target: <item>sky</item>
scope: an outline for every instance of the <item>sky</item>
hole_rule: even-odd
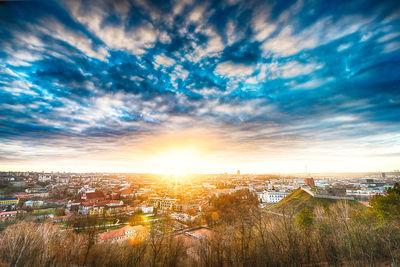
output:
[[[364,171],[389,171],[400,168],[400,1],[319,1],[296,0],[278,1],[197,1],[193,0],[83,1],[0,1],[0,170],[131,172],[174,173],[211,173],[234,172],[239,169],[244,173],[331,172]]]

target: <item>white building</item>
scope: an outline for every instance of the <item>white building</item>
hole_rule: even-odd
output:
[[[156,197],[151,197],[153,198],[149,198],[148,201],[152,206],[161,210],[170,210],[174,209],[175,205],[175,204],[177,201],[177,199],[162,198]]]
[[[268,190],[272,190],[273,187],[271,182],[269,182],[268,185]]]
[[[154,211],[154,209],[152,205],[145,204],[141,204],[143,205],[139,206],[139,210],[140,209],[142,213],[146,214],[153,213]]]
[[[258,197],[261,203],[277,203],[289,194],[288,192],[269,191],[263,191],[263,192],[258,194]]]
[[[29,200],[25,202],[24,201],[24,205],[27,207],[40,207],[44,205],[44,201],[36,200]]]
[[[193,222],[196,218],[196,216],[192,216],[186,213],[171,213],[170,216],[172,218],[179,221],[186,222]]]
[[[40,176],[39,174],[38,181],[43,182],[50,182],[52,179],[51,175],[49,175],[41,174]]]

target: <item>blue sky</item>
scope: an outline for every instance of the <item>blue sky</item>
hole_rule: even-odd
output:
[[[240,168],[246,172],[270,172],[303,171],[306,164],[313,171],[386,171],[400,169],[400,1],[193,1],[140,1],[8,1],[0,3],[0,169],[110,171],[157,171],[157,162],[148,158],[158,158],[158,150],[191,148],[200,154],[195,172],[225,172]]]

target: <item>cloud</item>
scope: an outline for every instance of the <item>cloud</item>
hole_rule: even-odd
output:
[[[158,55],[153,58],[155,58],[155,62],[159,65],[168,66],[166,67],[171,66],[175,64],[175,60],[164,55]]]
[[[250,66],[242,64],[236,64],[227,62],[223,62],[218,65],[215,71],[219,74],[222,75],[229,77],[241,77],[251,75],[255,69],[251,66]]]
[[[338,52],[340,52],[349,48],[351,45],[350,43],[345,43],[347,44],[341,44],[337,49]]]
[[[362,144],[373,148],[374,154],[398,153],[379,143],[385,138],[393,137],[399,131],[400,104],[398,93],[399,75],[398,8],[395,3],[353,1],[339,6],[326,2],[283,1],[278,2],[240,1],[210,2],[188,1],[99,1],[94,4],[74,0],[19,3],[14,1],[0,7],[0,47],[0,164],[4,157],[9,163],[19,155],[33,159],[48,158],[64,150],[75,155],[94,155],[101,147],[106,151],[119,150],[129,143],[133,147],[164,131],[182,131],[191,128],[208,129],[245,155],[257,155],[259,161],[278,155],[300,155],[310,147],[323,152],[325,147],[342,142],[362,154]],[[393,138],[389,146],[394,147],[399,139]],[[56,149],[45,149],[47,143]]]
[[[313,24],[297,33],[292,25],[286,25],[280,30],[278,35],[267,40],[262,46],[265,52],[270,52],[277,53],[283,56],[290,56],[304,50],[312,49],[356,32],[373,20],[370,18],[366,18],[353,15],[355,16],[350,16],[344,17],[337,21],[335,21],[330,17],[321,18]]]
[[[115,49],[124,49],[134,54],[139,55],[146,53],[144,49],[152,47],[158,35],[158,31],[147,21],[142,21],[140,25],[131,29],[125,29],[124,25],[116,25],[104,23],[106,12],[99,7],[93,7],[92,12],[84,13],[82,7],[84,3],[77,1],[68,2],[68,6],[74,19],[78,22],[86,26],[92,33],[98,37],[109,47]],[[123,8],[117,10],[121,12],[125,12],[129,9]],[[125,16],[121,16],[122,20],[126,19]],[[165,38],[165,35],[161,36]]]
[[[314,63],[304,64],[294,61],[290,61],[290,62],[280,65],[279,67],[275,66],[271,69],[274,69],[279,73],[278,76],[284,78],[290,78],[295,77],[301,75],[307,75],[320,69],[323,68],[323,64],[316,64]]]
[[[387,53],[393,52],[400,49],[400,41],[396,41],[398,42],[391,42],[386,44],[384,48],[384,52]]]
[[[313,89],[321,86],[331,81],[333,81],[333,79],[332,77],[328,77],[326,78],[322,78],[312,79],[302,83],[300,83],[292,87],[292,89]]]
[[[56,39],[66,42],[73,47],[74,47],[81,51],[85,56],[96,58],[100,60],[104,60],[109,55],[107,50],[102,46],[98,46],[95,50],[93,47],[95,46],[92,40],[83,34],[79,32],[75,32],[67,28],[59,22],[54,19],[48,18],[44,18],[42,21],[42,25],[46,25],[44,27],[40,27],[41,32],[48,35],[52,36]]]
[[[219,53],[224,50],[224,44],[223,44],[221,36],[220,37],[213,28],[209,27],[198,31],[198,32],[207,36],[207,42],[202,44],[194,44],[194,50],[192,54],[189,54],[185,56],[191,61],[197,62],[204,58],[208,56],[213,56]]]
[[[265,15],[271,13],[270,9],[263,6],[263,7],[259,8],[255,10],[255,14],[252,19],[252,24],[255,34],[254,33],[254,38],[258,41],[262,42],[263,41],[267,38],[271,36],[271,34],[275,31],[277,26],[273,23],[268,21],[269,18]]]
[[[394,33],[390,33],[383,36],[378,39],[377,38],[377,42],[384,42],[389,41],[396,38],[400,36],[400,32],[396,32]]]

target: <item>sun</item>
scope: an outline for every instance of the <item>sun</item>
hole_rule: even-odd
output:
[[[215,159],[222,147],[227,148],[217,135],[206,130],[202,129],[186,129],[188,130],[177,131],[170,133],[160,133],[148,139],[146,143],[142,144],[138,151],[143,151],[140,155],[141,159],[141,166],[153,173],[169,175],[172,177],[178,176],[178,178],[188,178],[191,174],[195,174],[207,172],[212,168],[216,169],[215,166],[219,166],[219,161]]]
[[[196,148],[192,147],[178,147],[176,148],[170,148],[169,150],[161,152],[156,156],[154,161],[155,167],[159,172],[164,174],[183,175],[192,173],[198,169],[198,164],[201,162],[200,153]]]

